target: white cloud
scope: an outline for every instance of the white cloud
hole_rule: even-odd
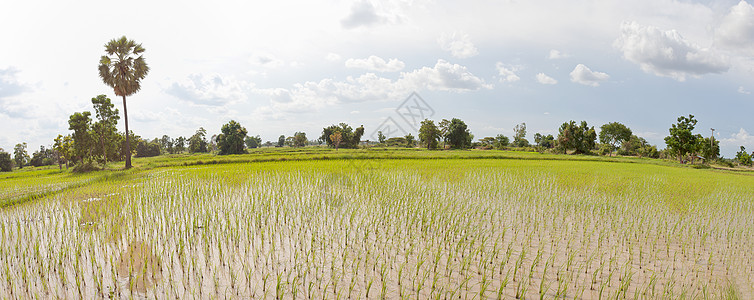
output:
[[[445,51],[449,51],[454,57],[459,58],[465,58],[472,57],[478,54],[478,50],[470,40],[470,38],[468,34],[461,32],[455,32],[451,34],[443,33],[438,39],[441,49]]]
[[[452,64],[444,60],[439,59],[433,68],[424,67],[408,73],[401,73],[402,78],[398,80],[398,84],[404,86],[412,86],[416,89],[421,88],[426,88],[430,90],[450,91],[459,92],[483,89],[491,89],[492,85],[486,84],[484,80],[470,73],[466,67],[456,64]]]
[[[571,81],[573,82],[595,87],[599,86],[601,81],[602,82],[607,80],[611,77],[606,73],[593,71],[586,66],[582,64],[578,64],[570,74]]]
[[[754,55],[754,7],[745,1],[741,1],[731,8],[729,12],[722,20],[715,32],[715,39],[718,44],[725,48],[740,52],[746,54]]]
[[[500,62],[496,62],[496,67],[500,76],[501,76],[500,81],[503,82],[515,82],[521,79],[515,73],[521,68],[517,66],[512,66],[506,65]]]
[[[273,55],[269,54],[260,54],[262,55],[257,55],[255,56],[251,59],[251,63],[255,65],[260,66],[267,68],[275,68],[280,67],[285,65],[285,62],[282,60],[277,58]]]
[[[3,69],[0,69],[0,100],[4,99],[4,98],[18,95],[28,90],[28,87],[20,83],[16,75],[19,71],[13,68],[7,68]]]
[[[372,71],[383,72],[394,72],[402,70],[405,66],[405,63],[399,60],[394,58],[387,61],[377,56],[372,55],[365,59],[349,59],[345,62],[345,66],[349,68],[359,68],[368,70]]]
[[[560,59],[569,57],[569,55],[565,53],[563,53],[557,50],[553,49],[549,51],[548,59],[554,60],[552,59]]]
[[[543,73],[538,73],[536,76],[537,81],[541,84],[543,84],[552,85],[557,84],[558,81],[551,77]]]
[[[742,86],[739,86],[738,90],[736,91],[741,94],[747,94],[745,95],[751,94],[751,92],[747,90]]]
[[[325,59],[332,62],[336,62],[341,60],[341,56],[335,53],[329,52],[325,57]]]
[[[357,2],[352,5],[351,10],[348,16],[340,21],[343,28],[350,29],[356,28],[361,26],[368,27],[377,24],[383,23],[387,20],[385,18],[377,14],[375,7],[368,1],[360,1],[362,2]]]
[[[172,83],[165,91],[166,93],[193,104],[211,106],[223,106],[243,101],[245,101],[247,97],[246,93],[253,85],[230,78],[224,78],[218,74],[207,75],[201,74],[191,74],[184,81]]]
[[[613,44],[622,51],[624,58],[639,65],[643,71],[660,76],[669,77],[683,82],[687,76],[697,77],[704,74],[713,73],[725,73],[730,67],[727,58],[718,54],[707,48],[703,48],[691,43],[684,38],[675,30],[664,31],[652,26],[643,26],[633,22],[624,22],[621,27],[622,34]]]
[[[722,145],[728,146],[737,147],[742,145],[749,148],[749,150],[754,149],[754,136],[751,136],[744,128],[740,128],[739,132],[731,134],[729,138],[725,138],[720,140]]]

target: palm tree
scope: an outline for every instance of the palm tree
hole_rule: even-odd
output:
[[[145,51],[141,44],[136,44],[133,40],[129,40],[124,36],[119,39],[113,39],[105,45],[105,51],[107,55],[101,56],[99,67],[99,75],[103,82],[114,89],[115,94],[122,97],[123,101],[126,141],[126,147],[125,151],[126,157],[126,169],[131,168],[131,154],[126,102],[126,96],[130,96],[140,90],[140,82],[150,70],[141,54]]]

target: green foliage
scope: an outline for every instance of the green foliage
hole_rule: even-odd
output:
[[[180,136],[176,138],[174,142],[174,152],[177,153],[181,153],[186,150],[186,138],[182,137],[184,136]]]
[[[283,147],[285,145],[286,137],[284,135],[280,135],[278,139],[277,147]]]
[[[306,136],[306,133],[302,132],[295,132],[292,138],[292,146],[295,147],[304,147],[308,144],[308,140]]]
[[[713,138],[698,138],[696,143],[698,143],[696,148],[698,153],[708,161],[716,160],[720,155],[720,151],[719,142]]]
[[[12,171],[13,163],[11,159],[11,155],[1,149],[0,150],[0,171],[3,172],[8,172]]]
[[[635,135],[631,135],[629,139],[623,142],[617,152],[618,155],[630,156],[634,156],[654,158],[659,158],[660,154],[656,146],[650,144],[643,138]]]
[[[114,106],[106,95],[100,95],[91,99],[95,112],[98,121],[92,125],[93,134],[92,138],[97,141],[93,145],[98,155],[96,159],[106,166],[108,160],[112,160],[119,146],[118,140],[117,123],[120,117],[118,109],[114,109]]]
[[[440,137],[441,132],[432,120],[426,119],[420,123],[421,125],[419,131],[419,138],[420,144],[429,149],[438,149],[438,141]]]
[[[52,149],[47,149],[41,145],[39,150],[34,152],[29,162],[29,164],[35,167],[45,166],[52,165],[56,162],[55,157],[55,151]]]
[[[160,146],[159,142],[155,141],[150,142],[143,140],[139,140],[136,149],[136,157],[151,157],[160,155]]]
[[[125,168],[131,168],[131,143],[129,133],[126,102],[126,97],[131,95],[140,90],[140,83],[146,76],[150,70],[146,62],[141,54],[145,51],[141,44],[136,44],[133,40],[129,40],[124,36],[119,39],[114,39],[105,44],[105,51],[107,55],[101,56],[98,68],[100,77],[104,83],[112,88],[117,96],[123,97],[125,129],[125,144],[126,148],[124,152],[126,160]]]
[[[529,141],[525,138],[526,134],[526,123],[522,123],[517,125],[514,127],[514,139],[512,145],[514,147],[529,147]]]
[[[508,146],[509,144],[509,138],[505,136],[502,134],[498,134],[495,138],[493,145],[496,149],[502,149]]]
[[[252,149],[261,147],[262,143],[261,137],[258,135],[256,136],[248,136],[245,140],[246,147]]]
[[[69,117],[69,129],[74,131],[72,135],[73,141],[73,154],[80,164],[85,160],[90,161],[93,145],[93,140],[91,132],[91,113],[87,111],[81,113],[77,112]]]
[[[664,139],[671,155],[677,156],[679,162],[683,162],[684,158],[688,155],[694,152],[698,145],[697,140],[700,136],[696,136],[692,132],[698,120],[695,120],[693,115],[689,115],[689,117],[681,116],[677,118],[677,124],[672,124],[669,130],[670,135]]]
[[[247,130],[234,120],[232,120],[225,124],[221,128],[221,134],[217,136],[217,142],[219,149],[219,155],[238,154],[245,153],[244,148],[244,140],[247,134]]]
[[[378,140],[380,144],[384,144],[386,140],[386,136],[381,132],[383,131],[378,131]]]
[[[364,133],[364,129],[363,125],[355,129],[345,123],[341,123],[338,125],[333,125],[323,128],[322,137],[321,135],[320,140],[325,141],[329,147],[335,147],[334,141],[330,138],[335,132],[340,132],[341,138],[338,148],[357,148]]]
[[[741,165],[747,166],[751,166],[752,164],[752,157],[746,151],[744,146],[740,146],[740,151],[736,152],[735,160]]]
[[[412,148],[416,146],[416,141],[413,135],[409,133],[404,137],[406,141],[406,147]]]
[[[596,133],[593,127],[589,128],[586,121],[581,122],[580,126],[576,125],[575,121],[572,120],[562,124],[559,130],[557,149],[564,153],[569,150],[575,150],[574,154],[588,154],[595,147],[596,137]]]
[[[53,148],[57,154],[57,162],[61,169],[64,162],[67,166],[69,160],[70,160],[74,157],[74,153],[73,138],[69,135],[63,136],[59,134],[54,140]]]
[[[465,149],[471,147],[471,135],[469,130],[466,124],[461,119],[453,118],[448,126],[448,131],[445,137],[449,144],[451,148],[458,149]]]
[[[23,142],[25,143],[20,143],[15,145],[14,150],[14,159],[15,165],[19,167],[19,169],[22,169],[24,165],[28,164],[29,156],[26,150],[27,146],[27,143]]]
[[[625,142],[631,138],[632,132],[628,127],[623,124],[616,122],[610,122],[612,123],[605,124],[600,127],[599,139],[601,143],[609,146],[610,154],[621,146]]]
[[[545,149],[554,148],[555,144],[555,139],[553,135],[549,134],[545,136],[539,133],[535,133],[534,138],[535,143],[538,147],[547,148]]]
[[[208,148],[208,144],[206,140],[206,130],[201,127],[196,131],[196,133],[189,138],[188,141],[189,146],[188,149],[190,153],[204,153],[209,152]]]
[[[405,147],[407,146],[407,142],[405,137],[393,137],[388,139],[383,143],[387,146],[392,147]]]

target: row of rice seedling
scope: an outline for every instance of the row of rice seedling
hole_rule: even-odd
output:
[[[348,162],[296,162],[169,169],[117,186],[63,194],[0,213],[0,293],[15,298],[111,296],[115,297],[182,298],[188,297],[295,298],[421,298],[428,299],[471,298],[719,298],[733,293],[745,298],[752,296],[754,265],[754,208],[751,191],[738,185],[727,186],[701,182],[709,192],[692,194],[697,188],[676,189],[677,180],[659,173],[633,177],[627,188],[607,189],[596,177],[565,170],[578,162],[551,162],[551,168],[520,168],[515,161],[498,162],[446,161],[380,161],[376,168],[349,168]],[[565,177],[582,174],[581,181]]]

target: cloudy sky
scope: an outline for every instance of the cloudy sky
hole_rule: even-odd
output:
[[[754,7],[745,1],[585,0],[432,1],[428,0],[356,1],[324,1],[133,1],[125,2],[95,1],[5,1],[0,6],[0,147],[9,150],[18,142],[29,142],[30,153],[41,145],[50,145],[57,134],[68,134],[68,116],[77,111],[92,110],[90,98],[106,93],[122,111],[122,101],[98,78],[97,67],[105,42],[124,35],[142,44],[151,71],[142,84],[142,91],[128,98],[130,128],[141,137],[189,136],[201,126],[213,134],[232,118],[266,141],[303,130],[311,140],[320,136],[322,127],[341,122],[365,126],[367,140],[380,128],[416,134],[411,120],[400,111],[416,103],[425,105],[424,115],[436,120],[457,117],[465,121],[477,139],[501,133],[511,137],[515,124],[526,122],[530,142],[536,132],[556,135],[561,122],[585,120],[596,127],[613,120],[628,125],[635,133],[662,148],[670,126],[678,116],[692,114],[698,119],[697,132],[709,137],[711,127],[722,142],[723,155],[731,158],[741,144],[754,151]],[[415,91],[423,100],[404,101]]]

